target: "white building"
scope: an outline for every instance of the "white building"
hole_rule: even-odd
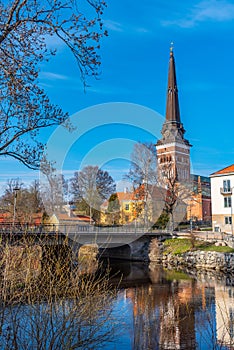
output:
[[[211,181],[211,191],[212,213],[212,226],[214,231],[219,232],[224,232],[234,234],[234,217],[233,213],[234,209],[234,164],[233,164],[210,175]]]

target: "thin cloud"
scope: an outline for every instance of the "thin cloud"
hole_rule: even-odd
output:
[[[230,2],[226,1],[218,0],[206,0],[208,1],[203,1],[194,6],[188,13],[188,14],[176,19],[172,20],[165,21],[161,21],[162,26],[170,26],[174,25],[178,26],[182,28],[190,28],[195,26],[202,22],[211,21],[217,21],[219,22],[230,21],[234,19],[234,4]]]
[[[104,23],[105,27],[109,30],[117,32],[128,32],[128,34],[134,33],[138,33],[142,34],[146,33],[150,33],[150,30],[144,27],[132,26],[128,24],[126,25],[122,24],[122,23],[111,20],[105,20]]]
[[[12,172],[7,172],[0,175],[0,179],[4,179],[21,178],[29,178],[33,180],[34,179],[39,177],[37,176],[39,176],[37,172],[27,172],[17,171],[17,174],[13,169]]]
[[[144,34],[145,33],[150,33],[151,31],[146,28],[143,27],[139,27],[135,29],[137,31],[135,32],[142,33]]]
[[[62,40],[56,35],[46,35],[45,38],[45,42],[47,46],[47,48],[55,50],[53,49],[56,49],[57,50],[66,46],[66,45],[63,40]]]
[[[70,78],[64,75],[51,72],[42,72],[41,74],[41,78],[45,78],[51,80],[67,80]]]
[[[123,32],[124,30],[122,24],[118,22],[110,20],[105,20],[104,22],[104,26],[109,30],[110,30],[118,32]]]

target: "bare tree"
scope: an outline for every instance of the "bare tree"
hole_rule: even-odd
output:
[[[15,214],[17,214],[16,209],[17,211],[16,204],[16,200],[19,200],[19,194],[21,194],[25,189],[24,185],[18,178],[16,179],[11,179],[7,181],[6,187],[3,194],[1,198],[1,208],[4,212],[8,213],[11,221],[15,219],[17,215]]]
[[[38,77],[40,64],[54,55],[56,51],[48,48],[48,37],[57,37],[70,51],[74,55],[80,70],[82,79],[85,83],[85,75],[97,76],[100,63],[100,58],[97,52],[100,40],[103,35],[101,17],[105,2],[101,0],[49,0],[45,1],[37,0],[8,0],[0,3],[0,141],[0,156],[10,156],[20,161],[30,168],[38,168],[43,149],[43,144],[40,140],[39,131],[44,128],[63,123],[68,116],[59,107],[52,104],[44,91],[39,85]],[[90,19],[81,11],[82,3],[87,2],[94,12]]]
[[[30,202],[32,209],[33,207],[34,213],[44,211],[44,208],[42,200],[40,193],[40,187],[39,182],[38,180],[34,180],[29,187],[28,192],[30,196]]]
[[[157,160],[155,146],[152,144],[142,143],[138,142],[134,148],[131,157],[131,165],[130,170],[126,177],[128,180],[132,181],[134,187],[144,191],[144,200],[149,206],[145,205],[144,215],[147,217],[152,215],[156,222],[157,227],[157,220],[162,221],[164,226],[167,220],[168,222],[167,226],[173,233],[176,223],[182,221],[186,213],[187,202],[191,196],[190,184],[186,183],[183,184],[178,181],[175,167],[173,162],[171,161],[166,162],[157,169]]]
[[[131,156],[131,164],[130,169],[127,175],[125,175],[125,178],[133,183],[133,186],[136,188],[143,184],[156,184],[157,180],[157,176],[156,167],[157,166],[156,159],[156,153],[155,146],[151,143],[145,143],[137,142],[134,146]]]
[[[106,170],[105,172],[97,167],[99,166],[86,166],[80,171],[75,173],[73,178],[71,180],[71,195],[74,195],[74,200],[78,200],[78,203],[81,202],[84,204],[84,202],[88,205],[90,218],[92,217],[93,213],[99,211],[101,203],[116,191],[116,186],[113,179]]]
[[[1,208],[5,213],[9,213],[9,221],[14,221],[21,224],[24,223],[33,223],[33,217],[38,213],[43,213],[44,209],[42,201],[40,196],[39,185],[38,181],[35,180],[28,188],[18,179],[12,179],[8,180],[6,188],[1,198],[0,197]]]
[[[151,143],[145,143],[138,142],[134,146],[131,156],[131,164],[129,172],[125,177],[128,180],[132,182],[135,191],[134,204],[134,212],[136,212],[136,216],[143,221],[145,225],[153,224],[154,218],[159,216],[158,211],[162,210],[156,205],[155,207],[155,188],[157,184],[157,170],[156,151],[155,146]]]
[[[177,176],[176,169],[173,162],[167,162],[160,168],[160,172],[158,182],[160,186],[163,198],[165,203],[163,215],[168,214],[168,224],[167,226],[172,233],[176,227],[175,226],[183,220],[186,214],[187,206],[192,194],[191,187],[189,182],[185,183],[186,182],[182,183],[178,181]]]

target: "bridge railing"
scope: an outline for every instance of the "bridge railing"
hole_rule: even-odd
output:
[[[132,224],[120,226],[101,226],[85,224],[84,225],[80,224],[51,224],[33,225],[21,224],[23,225],[17,224],[13,225],[12,223],[0,223],[0,233],[7,233],[18,234],[22,233],[33,234],[48,234],[58,232],[65,234],[74,233],[84,234],[89,233],[98,234],[98,233],[102,234],[104,233],[109,234],[126,233],[143,233],[148,231],[148,227],[138,224]]]
[[[102,234],[123,234],[144,233],[147,229],[146,227],[142,226],[131,225],[115,226],[107,226],[85,225],[72,225],[62,224],[56,227],[55,226],[55,230],[60,230],[58,231],[65,233],[63,234],[76,233],[81,235],[90,234],[97,234],[95,235]]]

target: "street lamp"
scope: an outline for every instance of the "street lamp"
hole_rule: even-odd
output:
[[[14,198],[13,213],[13,228],[15,224],[16,212],[16,206],[17,198],[17,194],[20,189],[20,188],[16,186],[13,188],[14,194]]]

